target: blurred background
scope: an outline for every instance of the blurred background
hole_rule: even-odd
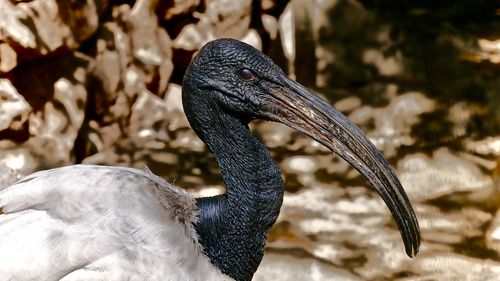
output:
[[[400,236],[385,205],[359,174],[344,162],[312,140],[281,125],[259,122],[251,123],[256,135],[266,143],[282,170],[287,185],[281,216],[269,235],[267,252],[253,280],[498,280],[500,275],[500,46],[500,5],[495,1],[471,0],[418,1],[400,0],[219,0],[122,1],[116,0],[0,0],[0,188],[33,171],[76,163],[120,165],[142,168],[147,165],[157,174],[201,197],[224,192],[223,183],[214,159],[191,130],[183,113],[180,95],[183,74],[193,56],[205,42],[222,37],[236,38],[257,47],[272,58],[285,72],[326,99],[364,130],[395,168],[414,205],[421,226],[423,241],[420,254],[414,260],[406,257]]]

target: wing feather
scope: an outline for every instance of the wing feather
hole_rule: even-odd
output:
[[[129,168],[86,165],[76,165],[35,173],[0,191],[0,206],[3,212],[0,216],[0,275],[7,280],[167,280],[231,280],[212,265],[201,252],[192,224],[197,218],[195,199],[183,190],[173,186],[150,172]]]

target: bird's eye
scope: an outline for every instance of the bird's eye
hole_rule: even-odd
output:
[[[252,71],[246,68],[242,68],[241,70],[240,68],[239,75],[240,77],[245,80],[253,80],[255,77]]]

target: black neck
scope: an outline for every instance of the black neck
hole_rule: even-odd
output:
[[[206,198],[198,198],[197,203],[199,211],[199,220],[195,227],[205,254],[210,258],[211,262],[224,273],[239,281],[250,280],[262,259],[268,232],[278,217],[283,197],[283,184],[279,169],[271,158],[267,148],[252,135],[246,123],[220,109],[216,102],[206,97],[202,99],[185,101],[185,109],[192,127],[214,155],[221,171],[227,190],[227,194]]]

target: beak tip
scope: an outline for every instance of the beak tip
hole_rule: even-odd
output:
[[[418,232],[418,235],[415,240],[412,241],[408,243],[405,243],[405,250],[407,254],[410,258],[413,258],[418,254],[420,245],[420,235]]]
[[[413,246],[409,248],[406,251],[407,255],[411,258],[413,258],[418,254],[419,250],[418,245],[417,247],[413,247]]]

